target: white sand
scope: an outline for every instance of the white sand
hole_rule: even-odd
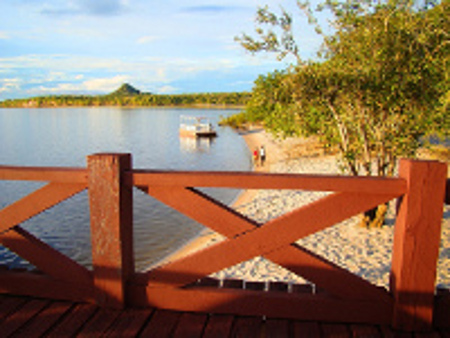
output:
[[[299,244],[331,261],[380,286],[388,286],[395,218],[392,202],[387,217],[387,225],[380,229],[366,229],[358,226],[359,220],[357,216],[344,222],[300,240]],[[283,142],[277,141],[263,131],[258,131],[244,136],[251,150],[259,144],[264,144],[267,150],[267,164],[263,167],[256,170],[285,173],[339,173],[335,158],[331,156],[301,157],[303,151],[311,155],[311,148],[316,156],[318,152],[312,145],[292,140],[288,140]],[[236,210],[257,221],[263,223],[321,197],[327,193],[302,191],[257,190],[252,192],[251,198],[243,198],[235,204]],[[301,278],[261,257],[257,257],[251,260],[226,269],[213,275],[215,278],[224,279],[233,278],[248,281],[280,281],[296,283],[306,282]],[[441,245],[437,273],[437,280],[436,284],[440,287],[450,288],[450,206],[445,206],[442,227]],[[187,251],[183,249],[183,254],[187,254],[194,248],[198,249],[206,245],[210,245],[220,240],[218,236],[211,236],[207,242],[203,238],[201,242],[191,244]]]

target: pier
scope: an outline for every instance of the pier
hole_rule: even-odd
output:
[[[87,168],[48,168],[0,166],[0,180],[48,181],[45,186],[0,211],[0,243],[31,263],[38,271],[18,271],[4,268],[0,273],[0,332],[23,334],[28,331],[36,335],[39,325],[43,334],[62,332],[62,327],[72,327],[75,333],[104,334],[134,328],[133,335],[178,336],[217,336],[240,335],[270,336],[269,332],[278,332],[278,336],[302,336],[300,331],[312,337],[339,334],[343,336],[387,336],[400,332],[409,335],[430,334],[447,338],[450,333],[450,291],[435,289],[436,267],[439,248],[444,203],[449,203],[450,197],[446,164],[433,161],[400,160],[398,178],[228,172],[183,172],[134,169],[130,154],[95,154],[87,157]],[[296,244],[297,240],[391,200],[398,200],[389,288],[378,287]],[[223,236],[225,240],[194,253],[145,272],[135,272],[133,252],[133,191],[135,187]],[[89,194],[93,270],[89,270],[54,249],[20,227],[20,223],[87,189]],[[250,189],[278,189],[327,191],[333,194],[260,225],[197,189],[204,187]],[[210,274],[257,256],[263,256],[310,281],[315,286],[211,279]],[[149,332],[166,328],[167,332],[159,335]],[[53,318],[52,324],[43,324],[46,317]]]

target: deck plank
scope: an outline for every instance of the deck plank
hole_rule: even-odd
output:
[[[26,297],[0,296],[0,337],[12,336],[17,337],[43,336],[50,337],[73,336],[98,336],[103,335],[111,337],[192,337],[214,338],[229,337],[262,337],[266,338],[277,337],[323,338],[327,337],[378,338],[450,338],[450,329],[444,329],[421,333],[414,333],[395,331],[390,326],[383,326],[360,324],[352,324],[348,325],[328,323],[294,321],[286,319],[264,319],[260,317],[249,317],[233,315],[228,315],[188,313],[157,309],[137,309],[129,308],[121,311],[102,309],[96,305],[58,301],[40,300]]]
[[[229,337],[234,320],[234,316],[230,315],[211,315],[211,316],[206,326],[204,333],[203,338],[225,338]]]
[[[289,337],[290,335],[289,322],[288,320],[278,319],[268,319],[265,323],[265,337],[270,338],[278,338]]]
[[[75,336],[78,333],[87,321],[98,311],[98,307],[93,305],[87,304],[76,304],[71,310],[52,330],[47,337]]]
[[[293,333],[292,337],[301,338],[312,338],[321,337],[321,333],[319,325],[317,322],[305,322],[295,321],[293,324]]]
[[[208,319],[208,315],[204,314],[184,313],[181,317],[179,322],[174,333],[173,338],[197,338],[202,336],[205,327]]]
[[[165,310],[155,310],[155,311],[149,323],[144,329],[141,334],[142,337],[152,337],[159,338],[170,337],[174,330],[181,316],[181,314],[177,312]]]
[[[350,334],[349,330],[347,326],[342,324],[330,324],[329,323],[321,325],[323,337],[326,338],[344,338],[351,337]]]
[[[350,326],[351,334],[353,338],[382,338],[381,332],[380,332],[376,326],[370,325],[355,324]]]
[[[38,337],[42,336],[58,323],[63,316],[73,307],[73,304],[68,302],[53,302],[47,307],[42,311],[34,317],[13,336],[29,337],[33,336]]]
[[[153,311],[149,309],[129,309],[122,312],[115,322],[112,327],[109,328],[105,335],[105,336],[110,337],[133,337],[137,336],[151,316]]]
[[[450,338],[450,329],[442,329],[441,331],[440,329],[440,334],[442,338]]]
[[[382,333],[382,336],[386,338],[411,338],[414,336],[410,333],[406,332],[395,332],[391,327],[385,326],[381,326],[380,329]]]
[[[434,332],[419,332],[414,334],[414,338],[441,338],[441,336],[438,332],[432,331]]]
[[[21,307],[27,302],[27,299],[19,297],[2,297],[0,304],[0,322],[2,321],[12,313],[16,311]]]
[[[100,309],[100,310],[96,312],[94,316],[90,319],[78,334],[79,337],[87,337],[100,336],[104,335],[107,331],[113,324],[118,317],[120,316],[121,312],[117,310],[104,309]]]
[[[32,318],[35,316],[47,306],[50,304],[50,301],[38,300],[32,300],[25,303],[23,307],[20,308],[16,311],[5,318],[0,327],[0,337],[8,337],[21,328]]]
[[[260,337],[261,335],[262,322],[262,318],[258,317],[238,317],[235,322],[232,328],[231,335],[232,337],[237,338],[241,337],[243,338]]]

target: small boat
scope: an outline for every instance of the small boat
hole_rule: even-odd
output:
[[[180,136],[201,137],[213,137],[218,136],[214,128],[207,118],[203,117],[187,116],[180,116]]]

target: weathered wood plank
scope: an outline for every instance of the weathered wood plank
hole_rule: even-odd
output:
[[[142,337],[152,337],[159,338],[170,337],[174,331],[177,324],[181,316],[181,313],[177,312],[162,310],[156,310],[147,326],[144,329],[141,334]]]
[[[450,330],[450,290],[438,290],[438,294],[435,296],[433,317],[433,323],[436,327],[447,328]]]
[[[295,321],[292,325],[293,329],[293,333],[292,337],[297,338],[317,338],[321,337],[321,333],[320,328],[318,322],[303,322]]]
[[[447,172],[447,166],[442,162],[401,160],[398,174],[408,182],[408,191],[403,198],[400,207],[395,226],[390,286],[395,300],[394,307],[393,324],[395,328],[409,331],[418,330],[429,330],[432,324],[433,317],[434,295],[437,262],[441,231],[441,224],[443,212],[443,202]]]
[[[72,337],[76,335],[81,329],[94,315],[99,309],[98,307],[90,304],[76,304],[69,314],[60,321],[52,330],[48,335],[49,338],[56,337],[54,338],[64,337],[62,336]]]
[[[88,156],[89,184],[89,196],[91,219],[92,256],[94,276],[94,283],[97,291],[96,296],[98,304],[104,307],[122,308],[126,301],[126,283],[134,271],[133,232],[132,225],[133,210],[132,187],[124,185],[124,172],[131,169],[131,156],[127,154],[99,154]]]
[[[0,233],[6,231],[15,226],[29,219],[78,193],[86,189],[86,184],[72,184],[50,183],[35,191],[21,199],[0,210]]]
[[[265,337],[270,338],[280,338],[289,337],[290,335],[290,324],[288,320],[282,319],[267,319],[265,322]]]
[[[234,319],[234,316],[230,315],[221,315],[215,314],[211,315],[209,320],[204,331],[203,338],[229,338]]]
[[[11,313],[8,317],[4,319],[0,326],[0,337],[7,337],[11,335],[25,325],[29,320],[35,316],[46,307],[49,303],[49,301],[41,300],[31,300],[25,304],[22,308],[18,309],[18,311]]]
[[[443,329],[439,331],[440,334],[442,338],[450,338],[450,329]]]
[[[240,338],[238,337],[246,338],[250,338],[254,337],[257,338],[261,337],[262,324],[262,318],[258,317],[238,317],[235,321],[231,333],[230,337]]]
[[[205,314],[183,313],[177,325],[174,333],[172,338],[196,338],[201,337],[208,319],[208,316]]]
[[[93,315],[82,328],[80,332],[77,335],[77,337],[94,337],[92,336],[98,337],[103,336],[113,324],[120,315],[122,311],[112,309],[108,309],[102,308]]]
[[[394,178],[368,177],[353,177],[325,175],[260,173],[224,172],[179,172],[144,170],[134,170],[129,176],[128,180],[135,186],[172,187],[215,187],[249,189],[277,189],[300,190],[321,191],[352,192],[378,194],[378,193],[385,194],[402,195],[406,190],[406,185],[404,179]]]
[[[131,308],[122,312],[112,326],[108,330],[105,334],[106,337],[136,337],[143,328],[148,320],[152,314],[153,310],[145,309],[135,309]]]
[[[354,325],[350,325],[351,336],[354,338],[382,338],[381,332],[378,329],[378,328],[372,325],[365,325],[361,324],[357,325],[353,324]]]
[[[414,338],[441,338],[441,336],[438,332],[434,331],[429,331],[431,332],[417,332],[414,334]]]
[[[346,338],[351,337],[350,333],[347,326],[342,324],[330,324],[326,323],[321,325],[322,335],[322,337],[327,338]]]
[[[26,301],[26,299],[18,297],[12,297],[8,296],[1,300],[0,307],[0,323],[7,317],[12,313],[14,312],[24,305]]]
[[[382,332],[382,336],[385,338],[413,338],[414,336],[412,332],[399,331],[395,331],[391,326],[380,326],[380,331]]]
[[[39,313],[16,332],[16,335],[24,337],[41,337],[49,331],[70,309],[73,305],[72,303],[64,302],[52,302],[49,306]]]

